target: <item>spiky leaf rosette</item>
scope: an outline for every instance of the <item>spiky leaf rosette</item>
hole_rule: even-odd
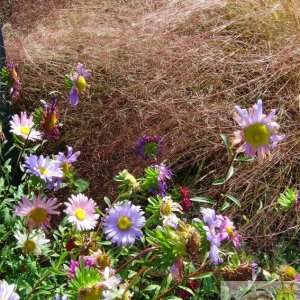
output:
[[[103,279],[99,273],[96,269],[89,267],[85,267],[83,263],[83,261],[81,261],[80,266],[81,264],[80,269],[76,267],[76,272],[73,279],[70,281],[69,285],[69,289],[71,297],[71,299],[93,299],[92,297],[97,295],[92,295],[98,293],[99,295],[103,292],[103,288],[101,288],[102,290],[97,290],[94,288],[96,284],[102,283]],[[90,291],[91,295],[86,294]],[[99,297],[101,300],[100,295]]]

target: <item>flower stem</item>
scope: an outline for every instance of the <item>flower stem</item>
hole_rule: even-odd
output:
[[[169,293],[182,283],[186,281],[190,278],[198,275],[204,272],[206,270],[202,267],[201,267],[195,271],[196,272],[191,273],[184,277],[173,285],[173,286],[166,290],[160,294],[155,298],[152,300],[158,300],[163,298]]]
[[[46,273],[40,280],[39,280],[35,283],[31,291],[28,296],[27,300],[31,300],[33,296],[33,294],[37,289],[41,283],[51,275],[51,272]]]
[[[154,246],[149,248],[148,248],[139,253],[133,257],[128,261],[116,270],[115,274],[119,273],[121,271],[127,267],[127,266],[140,257],[144,256],[145,255],[149,252],[155,250],[160,249],[160,247],[158,246]]]

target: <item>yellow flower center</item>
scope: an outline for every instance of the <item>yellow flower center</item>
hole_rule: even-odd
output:
[[[246,142],[251,145],[249,146],[256,147],[260,147],[268,143],[270,136],[270,132],[266,125],[261,123],[257,123],[251,125],[244,129],[244,135]]]
[[[85,90],[87,84],[85,78],[83,76],[79,76],[79,77],[76,83],[76,86],[78,90],[78,92],[81,92]]]
[[[110,265],[110,259],[108,255],[106,254],[102,254],[97,257],[97,262],[101,270],[103,270]]]
[[[50,131],[51,130],[54,128],[57,122],[57,117],[55,112],[51,112],[45,119],[43,126],[45,129]]]
[[[122,217],[120,217],[118,221],[118,226],[120,230],[124,231],[128,231],[131,227],[131,222],[129,218],[124,216]]]
[[[281,272],[283,276],[285,276],[290,279],[294,279],[297,275],[297,273],[295,269],[293,267],[289,266],[284,266],[280,268],[280,272]]]
[[[47,168],[43,167],[38,167],[38,168],[40,171],[41,175],[46,175],[50,172],[49,171]]]
[[[79,208],[75,210],[75,215],[77,219],[81,221],[85,219],[86,217],[86,212],[81,208]]]
[[[172,210],[172,203],[169,201],[164,201],[160,206],[160,210],[161,214],[165,216],[169,216],[171,214]]]
[[[24,251],[27,253],[33,253],[36,248],[36,245],[34,241],[29,239],[24,243]]]
[[[226,226],[226,232],[227,232],[229,236],[232,236],[230,237],[234,236],[234,229],[233,231],[232,227],[228,226],[227,228]]]
[[[79,300],[97,300],[102,299],[102,295],[103,293],[104,287],[101,287],[93,286],[89,288],[85,288],[81,290],[80,290],[79,294],[77,298]]]
[[[21,134],[28,136],[30,132],[31,129],[27,126],[21,126],[20,129]]]
[[[70,169],[70,164],[66,163],[68,162],[63,162],[62,164],[62,168],[64,175],[67,175],[69,173]]]
[[[29,213],[28,217],[32,219],[35,223],[41,223],[46,221],[48,214],[47,210],[44,208],[40,207],[36,207]]]

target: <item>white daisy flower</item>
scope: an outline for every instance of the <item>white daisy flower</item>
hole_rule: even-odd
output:
[[[33,116],[31,114],[28,118],[26,112],[21,112],[20,117],[16,114],[12,116],[12,120],[10,121],[11,127],[11,128],[10,132],[14,133],[14,134],[23,138],[26,139],[34,141],[36,140],[40,140],[42,136],[42,134],[34,128]]]
[[[37,255],[41,254],[42,250],[45,248],[45,244],[49,243],[51,241],[47,239],[46,238],[44,232],[43,232],[39,230],[34,230],[29,234],[22,234],[19,230],[15,235],[15,236],[18,242],[19,247],[23,248],[24,253],[31,253]]]
[[[20,299],[19,295],[14,292],[15,286],[14,284],[9,285],[5,280],[1,280],[3,281],[0,281],[0,299],[3,300],[18,300]]]

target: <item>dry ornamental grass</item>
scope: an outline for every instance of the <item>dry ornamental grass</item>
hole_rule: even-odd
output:
[[[240,222],[243,234],[248,237],[273,234],[271,238],[263,237],[253,238],[253,247],[273,247],[281,233],[295,237],[297,230],[286,230],[300,224],[296,216],[275,212],[274,207],[279,194],[287,186],[299,185],[300,150],[299,141],[300,47],[300,6],[298,0],[238,0],[234,1],[164,0],[141,1],[137,0],[71,1],[30,1],[20,0],[13,3],[11,20],[4,25],[5,40],[9,58],[20,64],[25,92],[19,107],[31,107],[37,105],[39,99],[49,98],[48,91],[55,90],[60,94],[60,116],[65,124],[65,134],[60,144],[72,145],[82,153],[78,166],[80,175],[91,181],[90,193],[100,204],[105,194],[113,197],[116,186],[111,182],[114,175],[125,168],[138,177],[145,164],[136,157],[133,150],[136,139],[144,134],[157,134],[163,137],[166,143],[164,156],[175,173],[175,182],[187,178],[194,194],[216,198],[220,190],[210,184],[217,178],[224,176],[228,162],[225,145],[221,143],[220,133],[226,134],[229,138],[237,127],[232,118],[235,104],[248,108],[259,98],[263,99],[267,112],[276,107],[281,130],[287,137],[273,153],[269,159],[260,164],[253,162],[235,164],[237,172],[225,187],[225,191],[241,200],[242,208],[231,208],[231,216]],[[77,107],[71,109],[65,100],[64,75],[72,69],[77,61],[81,61],[93,71],[90,88]],[[199,206],[194,205],[194,215],[199,214]],[[247,215],[250,221],[246,222],[242,215]],[[258,212],[261,202],[264,207]]]

